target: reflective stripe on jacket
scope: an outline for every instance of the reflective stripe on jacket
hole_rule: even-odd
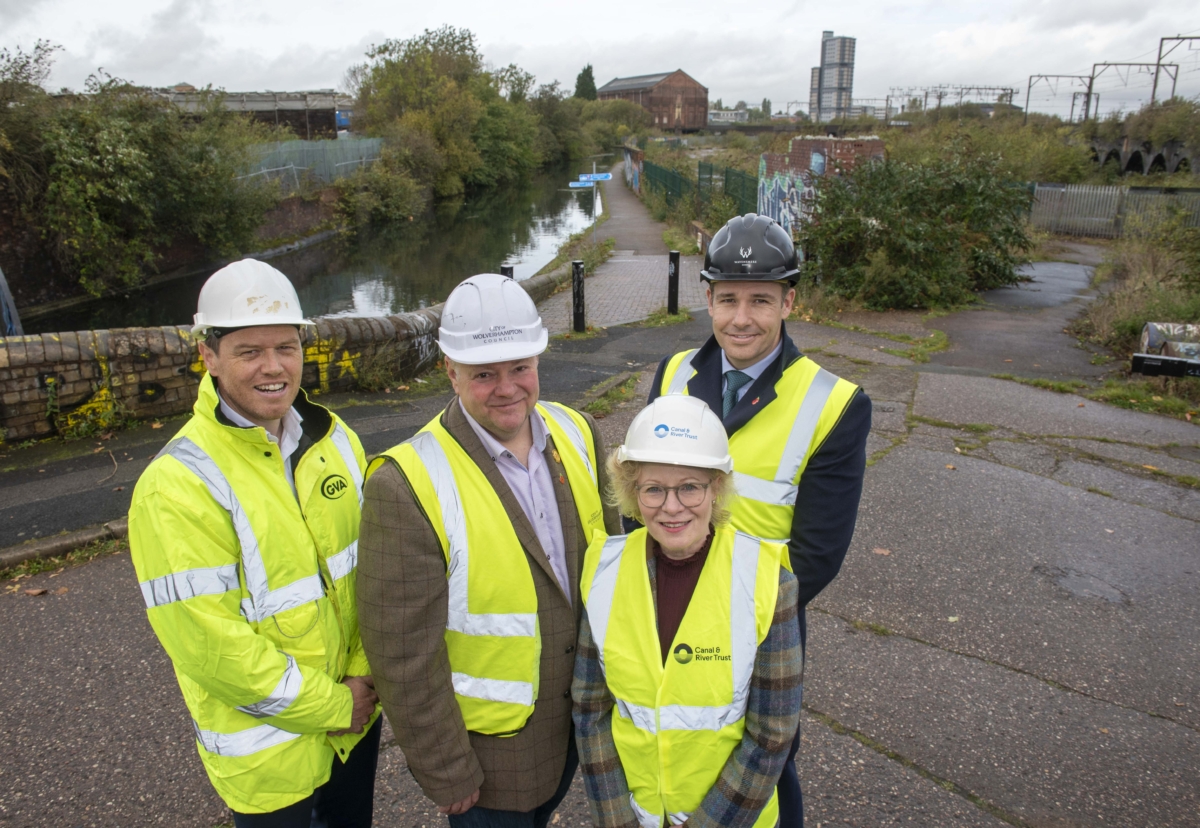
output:
[[[541,640],[538,627],[536,591],[526,555],[500,499],[486,476],[452,435],[440,424],[440,414],[409,440],[385,452],[368,470],[368,478],[386,456],[398,464],[439,540],[447,563],[448,613],[445,636],[455,694],[468,730],[497,737],[519,732],[533,712],[538,693]],[[584,417],[566,407],[551,403],[537,405],[562,460],[587,538],[604,529],[602,508],[598,492],[597,462],[591,431]]]
[[[646,563],[646,528],[627,535],[596,539],[588,549],[581,586],[589,624],[609,691],[614,698],[612,735],[631,794],[631,803],[642,828],[682,823],[700,805],[742,739],[756,651],[771,627],[778,595],[779,568],[786,565],[786,547],[722,527],[717,529],[707,558],[664,665],[657,632],[657,616]],[[778,800],[773,795],[754,825],[769,828],[778,820]]]
[[[130,548],[151,625],[172,661],[194,725],[198,749],[212,784],[231,809],[244,813],[271,812],[303,799],[328,779],[335,751],[344,758],[362,736],[326,736],[351,724],[352,696],[340,682],[345,676],[370,674],[358,633],[354,582],[365,458],[357,437],[333,414],[301,397],[295,402],[310,429],[327,421],[325,433],[294,461],[295,492],[286,478],[278,446],[268,440],[265,429],[228,426],[217,420],[218,397],[211,376],[203,378],[193,416],[142,475],[135,490],[129,516]]]
[[[739,496],[733,507],[732,526],[757,537],[770,538],[786,544],[791,534],[793,516],[800,478],[813,452],[818,449],[838,422],[857,390],[857,386],[827,371],[804,356],[788,366],[775,386],[777,397],[730,436],[730,453],[734,459],[734,482]],[[669,360],[664,372],[661,394],[686,394],[688,381],[694,376],[692,361],[696,350],[677,353]]]

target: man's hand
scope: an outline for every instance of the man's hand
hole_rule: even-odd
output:
[[[478,788],[474,793],[464,799],[449,806],[438,806],[439,812],[445,815],[459,815],[464,813],[473,807],[479,799],[480,793]]]
[[[330,732],[330,736],[339,736],[351,733],[361,733],[373,713],[379,697],[375,692],[373,678],[369,676],[352,676],[344,679],[342,683],[348,687],[352,694],[353,702],[352,719],[350,727],[342,730]]]

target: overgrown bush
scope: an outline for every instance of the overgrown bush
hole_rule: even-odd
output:
[[[339,208],[341,213],[355,225],[363,225],[372,223],[389,224],[410,221],[424,210],[427,200],[427,191],[410,174],[401,154],[391,145],[385,144],[379,160],[369,166],[357,170],[355,174],[338,180],[335,184],[339,192]]]
[[[1019,280],[1016,269],[1031,246],[1023,217],[1029,201],[1026,189],[1013,185],[1000,172],[1000,161],[993,156],[974,156],[957,152],[950,157],[919,163],[885,161],[862,165],[844,175],[832,175],[816,179],[816,220],[802,225],[798,240],[807,257],[802,274],[841,296],[856,299],[871,308],[927,308],[957,304],[971,299],[975,291],[1013,284]]]
[[[97,296],[111,286],[134,286],[153,270],[163,248],[177,241],[194,241],[224,256],[247,248],[265,213],[278,198],[272,187],[236,180],[248,164],[248,147],[273,138],[273,130],[223,108],[218,93],[207,95],[199,112],[186,113],[150,91],[104,75],[90,76],[82,94],[49,95],[42,86],[49,75],[55,48],[41,41],[31,53],[0,51],[0,196],[14,206],[19,216],[39,229],[52,256],[65,272],[77,274],[82,287]]]

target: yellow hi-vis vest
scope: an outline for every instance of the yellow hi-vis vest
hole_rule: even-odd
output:
[[[278,445],[269,441],[264,429],[226,426],[215,418],[218,399],[211,377],[203,378],[193,415],[138,480],[129,514],[130,550],[151,625],[171,660],[193,722],[199,755],[216,791],[233,810],[245,813],[272,812],[303,799],[328,780],[335,753],[345,759],[362,734],[331,737],[326,733],[349,726],[353,704],[350,692],[340,682],[345,676],[370,674],[358,632],[355,589],[364,454],[357,438],[336,415],[297,399],[297,409],[329,418],[328,431],[297,459],[294,469],[295,492],[288,483]]]
[[[368,468],[368,478],[387,456],[398,464],[438,537],[447,563],[448,613],[445,635],[455,694],[468,730],[495,736],[510,736],[521,730],[533,712],[538,692],[541,648],[536,591],[528,559],[497,493],[475,462],[441,423],[439,415],[409,440],[384,453]],[[537,405],[562,460],[586,537],[604,529],[597,474],[598,462],[590,428],[582,415],[564,406],[552,403]]]
[[[772,624],[778,594],[779,572],[786,560],[786,547],[722,527],[716,530],[708,555],[664,666],[646,560],[647,529],[641,528],[627,536],[597,537],[588,549],[581,586],[589,623],[609,691],[615,700],[612,716],[613,739],[631,792],[631,803],[642,828],[684,823],[717,781],[727,761],[742,739],[756,651]],[[771,828],[778,820],[777,795],[773,795],[754,824],[759,828]]]
[[[857,390],[857,386],[825,370],[805,356],[786,368],[775,387],[777,398],[758,412],[729,438],[730,453],[734,460],[734,483],[739,496],[733,503],[732,527],[755,536],[786,544],[791,535],[793,514],[801,476],[811,456],[822,444],[839,421]],[[694,374],[692,362],[696,350],[675,354],[666,364],[660,394],[687,394],[687,384]]]

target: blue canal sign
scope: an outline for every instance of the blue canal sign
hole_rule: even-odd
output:
[[[579,181],[583,182],[604,181],[612,180],[612,173],[593,173],[591,174],[583,173],[579,175]]]
[[[580,181],[573,181],[568,183],[571,188],[590,188],[594,186],[594,183],[589,181],[588,182]]]

